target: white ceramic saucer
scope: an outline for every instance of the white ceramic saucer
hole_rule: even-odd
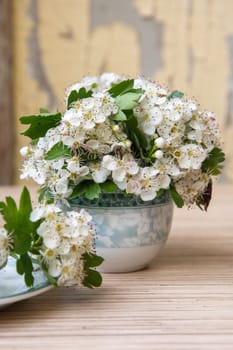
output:
[[[34,278],[34,283],[33,287],[29,288],[25,286],[24,280],[23,276],[18,275],[16,271],[15,262],[15,258],[9,257],[7,265],[0,271],[0,310],[8,306],[13,303],[26,299],[30,298],[43,293],[47,291],[53,287],[44,275],[39,269],[35,269],[34,274],[33,272]]]

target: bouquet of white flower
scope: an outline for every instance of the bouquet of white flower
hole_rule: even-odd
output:
[[[40,201],[44,196],[49,199],[68,201],[81,195],[91,199],[97,198],[102,191],[121,191],[139,196],[145,201],[151,200],[167,189],[178,207],[195,204],[202,208],[207,208],[209,202],[211,189],[211,176],[220,174],[224,155],[220,147],[218,126],[214,114],[206,111],[201,111],[195,102],[185,98],[183,93],[176,91],[170,92],[159,85],[143,78],[130,79],[111,73],[106,73],[96,77],[87,77],[67,89],[65,99],[67,107],[63,113],[50,113],[43,109],[39,115],[22,117],[20,122],[31,126],[23,134],[32,138],[31,146],[21,148],[21,153],[25,158],[21,178],[31,178],[41,186]]]
[[[224,158],[219,139],[219,129],[214,114],[206,111],[201,111],[195,101],[185,98],[184,94],[178,91],[171,92],[157,84],[143,78],[130,79],[111,73],[106,73],[96,77],[87,77],[67,89],[65,98],[66,108],[64,112],[51,113],[43,109],[36,115],[20,117],[21,123],[30,126],[23,134],[31,138],[30,145],[22,148],[21,153],[25,158],[22,169],[21,179],[31,178],[40,185],[39,206],[33,210],[29,194],[26,189],[22,192],[19,209],[12,198],[8,197],[5,202],[0,202],[0,210],[6,222],[4,228],[0,230],[0,268],[6,264],[8,255],[15,256],[17,263],[17,271],[25,276],[26,285],[33,285],[33,268],[32,259],[35,259],[52,283],[70,285],[77,283],[90,287],[101,285],[101,275],[92,268],[101,264],[103,259],[95,255],[94,250],[95,232],[91,216],[85,211],[64,211],[64,207],[77,198],[83,197],[92,200],[107,192],[120,192],[128,196],[138,196],[143,201],[150,201],[167,191],[178,207],[197,204],[201,209],[207,209],[211,196],[211,176],[220,175]]]

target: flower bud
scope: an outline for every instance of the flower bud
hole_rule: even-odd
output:
[[[120,130],[120,129],[119,125],[115,124],[112,128],[113,131],[115,132],[119,132]]]
[[[164,138],[162,137],[158,137],[155,141],[155,145],[159,148],[163,148],[165,146],[166,142]]]
[[[163,151],[159,150],[157,150],[154,155],[155,155],[155,158],[160,159],[163,157]]]
[[[128,148],[130,148],[132,144],[133,143],[129,140],[126,140],[125,142],[125,146]]]
[[[26,146],[22,147],[20,150],[20,154],[24,157],[28,155],[29,153],[29,148]]]

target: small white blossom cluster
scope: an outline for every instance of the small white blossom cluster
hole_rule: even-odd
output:
[[[68,286],[77,284],[81,284],[85,276],[84,261],[82,257],[84,253],[89,253],[93,251],[95,231],[92,225],[92,218],[84,209],[79,212],[73,211],[64,212],[60,208],[53,204],[48,205],[39,206],[34,209],[31,214],[30,219],[33,223],[43,218],[43,220],[37,230],[38,235],[43,238],[43,242],[40,253],[47,267],[49,275],[57,279],[57,284]]]
[[[109,88],[127,78],[111,73],[106,73],[96,77],[87,77],[67,89],[65,101],[67,102],[72,91],[80,91],[83,87],[87,91],[91,91],[91,95],[73,102],[70,107],[63,113],[60,123],[47,131],[46,135],[30,146],[21,149],[21,154],[26,157],[22,171],[21,178],[31,178],[39,184],[47,188],[56,199],[67,199],[72,193],[74,187],[88,177],[96,183],[102,184],[106,181],[113,181],[119,189],[129,193],[138,195],[145,201],[154,199],[159,190],[169,188],[172,183],[187,205],[194,203],[206,187],[210,179],[211,174],[203,173],[201,166],[213,148],[219,146],[219,130],[214,114],[200,110],[195,102],[178,95],[171,96],[171,92],[153,82],[140,77],[134,80],[134,91],[139,90],[143,91],[137,103],[132,109],[133,115],[137,122],[137,128],[147,142],[147,146],[143,155],[136,149],[138,133],[132,140],[130,126],[114,117],[121,110],[117,98],[112,97]],[[70,148],[71,154],[52,160],[46,159],[46,155],[57,142],[62,142],[64,146]]]
[[[0,268],[2,268],[5,264],[7,261],[9,253],[9,241],[8,232],[4,229],[6,228],[1,228],[0,231]]]

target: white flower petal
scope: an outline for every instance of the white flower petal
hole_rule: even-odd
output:
[[[126,175],[126,171],[124,167],[120,167],[115,170],[113,170],[112,175],[113,179],[119,182],[122,182],[124,179]]]
[[[51,276],[56,278],[56,277],[60,276],[61,272],[61,264],[57,259],[53,259],[55,260],[50,261],[48,267],[48,272]]]
[[[117,161],[113,156],[109,155],[105,155],[103,158],[102,162],[102,166],[107,169],[111,171],[115,170],[116,168],[117,170]]]
[[[152,200],[156,197],[156,192],[153,188],[149,189],[151,188],[143,190],[142,190],[140,194],[140,196],[143,201],[147,201]]]

